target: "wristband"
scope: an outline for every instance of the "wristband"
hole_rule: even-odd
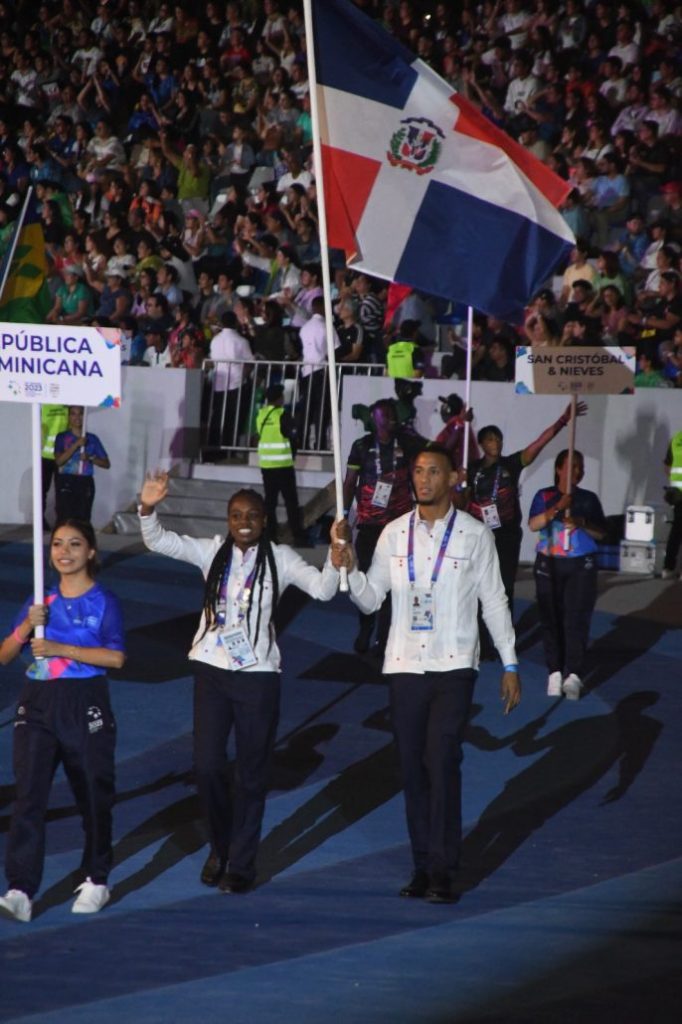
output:
[[[13,632],[12,636],[16,642],[22,646],[26,643],[28,638],[23,638],[19,632],[19,627],[16,627]]]
[[[508,665],[504,665],[504,671],[507,672],[512,672],[518,674],[518,664],[510,664]]]

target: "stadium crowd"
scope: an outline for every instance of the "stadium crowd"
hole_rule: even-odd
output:
[[[289,0],[210,0],[202,7],[137,0],[46,0],[42,3],[0,1],[0,246],[6,246],[29,183],[39,200],[48,261],[51,305],[44,315],[49,323],[117,325],[123,333],[127,363],[157,367],[199,367],[208,355],[269,360],[307,359],[300,331],[319,314],[321,274],[304,26],[300,3]],[[579,240],[566,267],[533,298],[522,326],[475,315],[475,377],[495,381],[513,380],[513,345],[635,344],[639,386],[682,386],[682,298],[680,282],[682,227],[680,64],[682,9],[674,0],[620,3],[542,0],[462,0],[458,2],[355,0],[364,10],[572,186],[562,212]],[[455,310],[426,295],[408,295],[384,330],[387,284],[345,269],[342,253],[331,252],[340,362],[385,364],[388,345],[408,334],[425,351],[418,373],[458,377],[464,373],[463,333]],[[431,359],[437,339],[449,342],[441,362]]]

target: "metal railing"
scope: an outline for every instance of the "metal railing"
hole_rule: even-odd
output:
[[[284,385],[284,406],[294,416],[297,438],[297,451],[302,454],[328,454],[332,453],[329,425],[329,364],[282,361],[273,362],[257,360],[206,360],[202,363],[204,374],[204,391],[202,407],[202,462],[231,453],[246,453],[257,450],[255,424],[258,411],[265,400],[265,392],[270,385],[280,384]],[[344,378],[357,375],[368,376],[384,374],[384,367],[375,363],[361,364],[337,364],[336,400],[341,408]]]

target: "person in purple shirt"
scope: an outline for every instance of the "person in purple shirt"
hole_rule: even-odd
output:
[[[68,412],[68,425],[67,430],[58,434],[55,441],[55,462],[57,469],[56,492],[56,508],[58,521],[72,517],[89,523],[95,494],[94,475],[94,466],[104,469],[110,468],[110,463],[107,453],[98,437],[90,433],[83,434],[83,406],[70,406]]]
[[[565,696],[573,701],[579,699],[583,686],[582,677],[591,619],[597,596],[597,548],[606,531],[605,517],[597,495],[578,486],[584,475],[584,458],[581,452],[574,451],[569,485],[569,469],[568,450],[562,450],[555,460],[554,485],[537,491],[531,504],[528,523],[531,530],[539,534],[534,572],[545,656],[549,674],[547,689],[548,696]]]

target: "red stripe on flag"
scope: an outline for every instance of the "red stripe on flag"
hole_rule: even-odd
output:
[[[389,285],[387,296],[386,307],[384,322],[384,328],[390,327],[397,312],[399,307],[407,296],[413,291],[411,286],[394,282]]]
[[[503,150],[545,197],[556,207],[560,206],[570,191],[572,186],[560,177],[501,129],[496,126],[465,98],[458,94],[452,94],[451,100],[460,113],[454,130],[482,142],[494,145]]]
[[[348,259],[357,255],[356,231],[382,163],[346,151],[323,145],[322,150],[323,173],[325,183],[328,238],[330,247],[343,249]]]

